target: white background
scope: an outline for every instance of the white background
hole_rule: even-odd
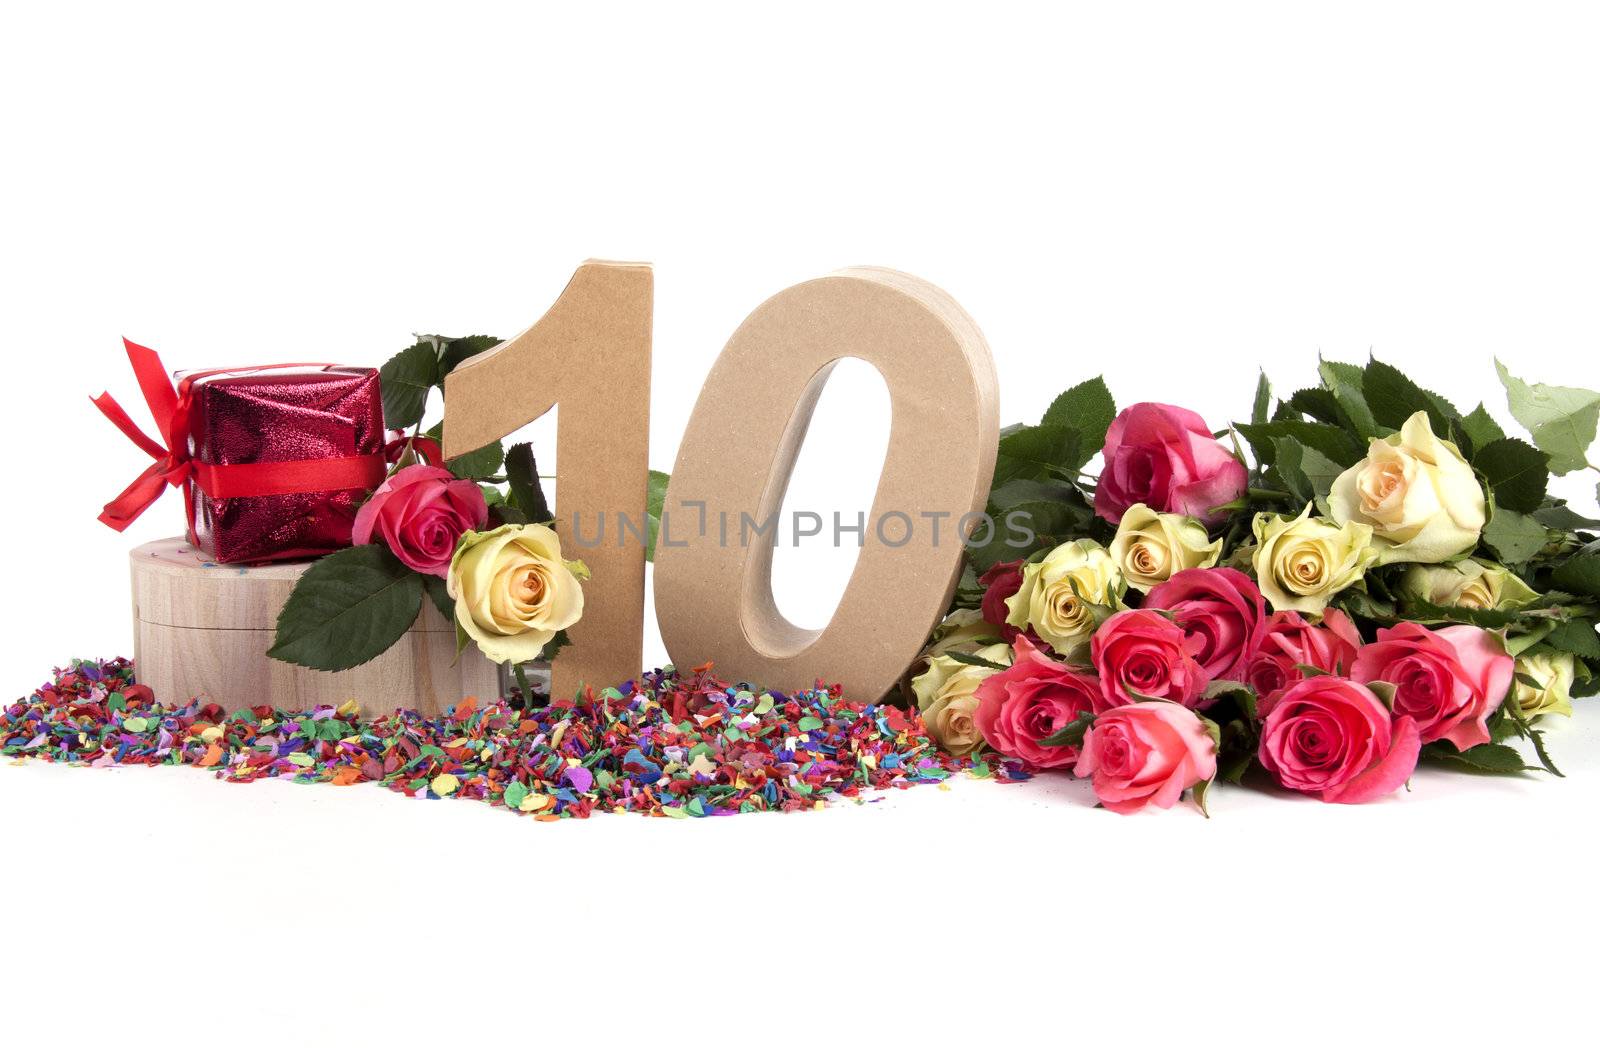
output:
[[[418,331],[511,335],[537,318],[584,257],[648,260],[657,265],[651,465],[668,470],[705,371],[742,317],[772,292],[849,264],[891,265],[941,284],[978,320],[995,352],[1005,421],[1034,421],[1058,390],[1102,371],[1121,400],[1179,401],[1220,424],[1245,414],[1258,366],[1284,390],[1311,382],[1316,354],[1355,360],[1373,351],[1466,407],[1482,398],[1506,420],[1492,357],[1535,380],[1600,385],[1598,26],[1581,5],[880,5],[806,4],[526,6],[17,6],[0,15],[0,301],[9,565],[0,688],[21,696],[70,656],[131,652],[125,551],[180,528],[175,494],[118,537],[94,516],[146,462],[86,402],[104,387],[137,404],[118,336],[156,346],[174,368],[313,358],[377,365]],[[471,804],[422,804],[368,789],[227,788],[193,772],[0,767],[0,1028],[44,1040],[333,1044],[389,1036],[722,1044],[1040,1037],[1061,1043],[1592,1041],[1593,814],[1600,797],[1600,710],[1584,708],[1550,740],[1570,779],[1486,780],[1420,772],[1408,794],[1358,810],[1220,790],[1209,823],[1190,810],[1122,820],[1091,808],[1081,785],[959,783],[820,814],[683,823],[614,817],[547,827]],[[868,506],[888,422],[882,383],[862,366],[836,373],[793,486],[791,504],[850,512]],[[824,622],[849,570],[851,550],[780,551],[779,603],[802,624]],[[1593,510],[1588,479],[1560,486]],[[665,658],[650,622],[646,658]]]

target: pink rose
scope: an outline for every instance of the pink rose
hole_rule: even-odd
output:
[[[1104,807],[1124,815],[1150,805],[1169,809],[1185,790],[1214,778],[1216,771],[1216,746],[1204,723],[1194,712],[1169,702],[1140,702],[1120,707],[1100,715],[1087,732],[1074,771],[1077,776],[1091,778],[1095,795]]]
[[[353,544],[362,545],[373,541],[375,533],[404,564],[420,573],[446,577],[459,537],[468,530],[482,530],[489,516],[484,496],[475,481],[458,479],[445,468],[418,464],[406,467],[384,481],[357,513],[353,528]]]
[[[1275,612],[1268,618],[1257,653],[1251,663],[1246,678],[1259,696],[1266,697],[1307,675],[1298,666],[1307,666],[1336,675],[1348,674],[1362,641],[1351,619],[1339,609],[1326,609],[1321,627],[1312,625],[1299,613],[1291,610]]]
[[[1005,601],[1017,592],[1022,582],[1022,560],[996,564],[978,578],[979,584],[984,587],[984,594],[981,600],[981,614],[984,621],[996,627],[1002,638],[1009,642],[1016,638],[1021,631],[1006,621],[1009,610]]]
[[[1153,610],[1134,610],[1115,613],[1100,626],[1091,639],[1090,656],[1099,676],[1103,700],[1099,709],[1106,710],[1146,699],[1166,699],[1191,708],[1201,700],[1208,681],[1206,671],[1194,658],[1203,641],[1187,637],[1182,629],[1163,615]]]
[[[1130,506],[1140,502],[1155,510],[1189,515],[1213,525],[1225,516],[1213,510],[1246,494],[1247,470],[1225,447],[1215,440],[1201,416],[1185,409],[1157,403],[1138,403],[1121,412],[1108,429],[1103,453],[1105,464],[1096,489],[1095,512],[1115,525]]]
[[[1416,719],[1423,743],[1445,738],[1460,750],[1491,741],[1486,722],[1508,694],[1513,678],[1513,660],[1493,634],[1472,625],[1455,625],[1433,632],[1416,623],[1402,622],[1391,628],[1378,630],[1377,641],[1362,648],[1355,659],[1350,676],[1360,682],[1385,681],[1395,686],[1394,712]]]
[[[1026,636],[1019,636],[1014,645],[1015,656],[1010,668],[986,678],[977,688],[976,725],[988,744],[1002,755],[1019,758],[1038,769],[1070,765],[1079,758],[1077,747],[1042,745],[1042,741],[1069,725],[1081,712],[1092,711],[1101,700],[1098,680],[1043,655]]]
[[[1389,794],[1404,783],[1417,765],[1421,742],[1415,721],[1408,717],[1392,718],[1384,704],[1368,687],[1335,676],[1317,676],[1294,683],[1263,704],[1264,718],[1258,758],[1284,788],[1318,795],[1324,802],[1363,803]]]
[[[1168,610],[1188,637],[1202,642],[1195,657],[1211,679],[1244,680],[1249,664],[1257,649],[1266,621],[1266,603],[1256,584],[1246,574],[1230,567],[1185,569],[1149,591],[1143,604],[1144,608]]]

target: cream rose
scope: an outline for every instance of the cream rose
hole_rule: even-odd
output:
[[[1438,563],[1473,549],[1486,522],[1486,501],[1481,485],[1455,445],[1434,435],[1426,412],[1417,412],[1391,437],[1372,440],[1367,458],[1342,473],[1334,482],[1328,500],[1330,515],[1336,522],[1365,524],[1372,527],[1380,564],[1403,562]]]
[[[535,660],[556,633],[576,623],[583,613],[583,593],[579,580],[589,575],[581,561],[563,561],[559,537],[552,529],[542,524],[506,525],[489,532],[467,532],[461,538],[449,568],[446,587],[455,604],[457,625],[475,642],[486,657],[499,663]]]
[[[1057,546],[1040,561],[1024,565],[1020,589],[1006,600],[1007,623],[1019,629],[1029,628],[1063,658],[1073,659],[1085,653],[1092,633],[1101,621],[1124,607],[1121,599],[1127,587],[1115,562],[1105,549],[1092,540],[1083,539]]]
[[[1251,562],[1261,590],[1277,611],[1291,610],[1320,615],[1335,594],[1362,580],[1378,556],[1372,546],[1372,527],[1358,523],[1336,524],[1324,519],[1311,517],[1309,503],[1298,517],[1290,518],[1275,514],[1258,514],[1252,523],[1257,543]]]
[[[1571,653],[1545,650],[1520,655],[1515,662],[1511,698],[1524,716],[1529,718],[1544,714],[1572,715],[1571,694],[1575,670],[1575,659]],[[1537,683],[1537,688],[1523,679]]]
[[[1154,511],[1142,503],[1136,503],[1125,511],[1109,549],[1110,555],[1130,587],[1145,592],[1182,570],[1215,566],[1220,557],[1223,541],[1209,542],[1206,526],[1193,517]]]
[[[1436,606],[1489,610],[1523,607],[1537,599],[1538,594],[1518,577],[1503,566],[1492,562],[1472,558],[1445,565],[1431,566],[1413,565],[1406,569],[1398,586],[1398,592],[1404,598],[1423,601]]]
[[[969,754],[983,741],[975,720],[978,703],[976,692],[979,684],[1000,670],[984,666],[962,663],[945,653],[929,658],[927,669],[913,680],[912,687],[929,736],[949,753],[958,756]],[[1011,648],[1002,643],[982,648],[972,654],[979,658],[1003,666],[1010,663]]]
[[[973,652],[984,646],[994,644],[1000,640],[998,627],[986,622],[978,609],[959,609],[950,613],[934,630],[926,647],[919,657],[924,659],[953,650]]]

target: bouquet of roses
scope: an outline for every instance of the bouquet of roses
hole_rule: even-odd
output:
[[[1586,468],[1600,413],[1600,392],[1522,382],[1498,366],[1512,414],[1533,441],[1507,435],[1481,404],[1467,414],[1375,359],[1363,366],[1322,361],[1319,384],[1276,401],[1263,374],[1249,420],[1215,432],[1192,410],[1147,402],[1117,412],[1103,380],[1095,379],[1061,394],[1038,425],[1003,430],[988,512],[993,525],[968,543],[968,566],[950,614],[935,632],[910,684],[931,735],[958,755],[986,747],[1038,770],[1061,769],[1090,779],[1100,804],[1119,812],[1172,805],[1189,789],[1204,810],[1206,790],[1217,777],[1236,784],[1255,767],[1283,787],[1345,804],[1377,799],[1405,784],[1420,759],[1503,775],[1532,770],[1512,739],[1524,740],[1538,764],[1555,775],[1537,720],[1571,712],[1571,698],[1600,691],[1600,526],[1547,493],[1548,477]],[[1104,455],[1098,478],[1083,472],[1097,450]]]
[[[367,662],[393,646],[415,622],[425,596],[456,626],[458,649],[474,642],[488,659],[517,667],[540,658],[551,659],[583,612],[582,580],[589,576],[581,561],[564,559],[530,445],[496,443],[444,462],[439,452],[444,424],[422,430],[429,395],[457,365],[500,342],[489,335],[455,339],[426,335],[382,366],[380,377],[385,425],[408,435],[406,453],[356,513],[352,546],[319,559],[301,576],[280,615],[271,657],[317,669],[342,670]]]

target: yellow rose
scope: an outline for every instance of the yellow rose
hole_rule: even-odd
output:
[[[1275,610],[1292,610],[1319,615],[1334,595],[1361,580],[1378,555],[1371,545],[1372,529],[1365,524],[1351,523],[1340,525],[1312,516],[1309,503],[1298,517],[1290,518],[1275,514],[1258,513],[1252,524],[1257,544],[1251,561],[1261,590]]]
[[[1455,445],[1434,435],[1426,412],[1415,412],[1397,434],[1371,441],[1368,456],[1336,478],[1328,497],[1329,514],[1336,522],[1365,524],[1372,528],[1379,564],[1402,562],[1439,563],[1473,549],[1486,522],[1486,504],[1483,488]]]
[[[1519,655],[1514,664],[1514,677],[1511,699],[1526,718],[1546,714],[1558,714],[1570,717],[1572,713],[1570,694],[1575,672],[1575,660],[1571,653],[1545,650]],[[1538,688],[1524,682],[1524,677],[1538,683]]]
[[[1125,511],[1108,551],[1130,587],[1145,593],[1181,570],[1214,566],[1220,558],[1223,541],[1208,542],[1207,528],[1199,521],[1185,515],[1156,512],[1140,502]]]
[[[1123,606],[1121,599],[1127,587],[1115,562],[1106,550],[1093,540],[1081,539],[1058,546],[1038,562],[1025,565],[1019,590],[1006,600],[1007,623],[1020,629],[1031,627],[1037,636],[1063,657],[1072,660],[1084,652],[1097,625]]]
[[[970,753],[983,741],[974,719],[978,703],[976,689],[983,680],[1000,671],[988,667],[961,663],[946,654],[931,657],[927,669],[913,680],[912,687],[928,733],[933,740],[949,753],[960,757]],[[1011,652],[1009,646],[1002,643],[979,649],[975,654],[979,658],[1001,665],[1009,664]]]
[[[589,574],[581,562],[562,560],[560,541],[553,529],[541,524],[507,525],[489,532],[465,532],[458,544],[447,577],[447,589],[455,604],[457,624],[491,661],[520,663],[535,660],[556,633],[578,622],[583,612],[583,594],[579,579]]]
[[[1502,565],[1474,558],[1445,565],[1432,566],[1414,565],[1406,569],[1397,589],[1402,597],[1426,602],[1435,606],[1490,610],[1524,607],[1537,599],[1538,594]]]
[[[977,609],[959,609],[952,612],[934,629],[928,645],[918,657],[924,659],[953,650],[974,652],[987,644],[992,644],[999,640],[999,628],[985,621]]]

